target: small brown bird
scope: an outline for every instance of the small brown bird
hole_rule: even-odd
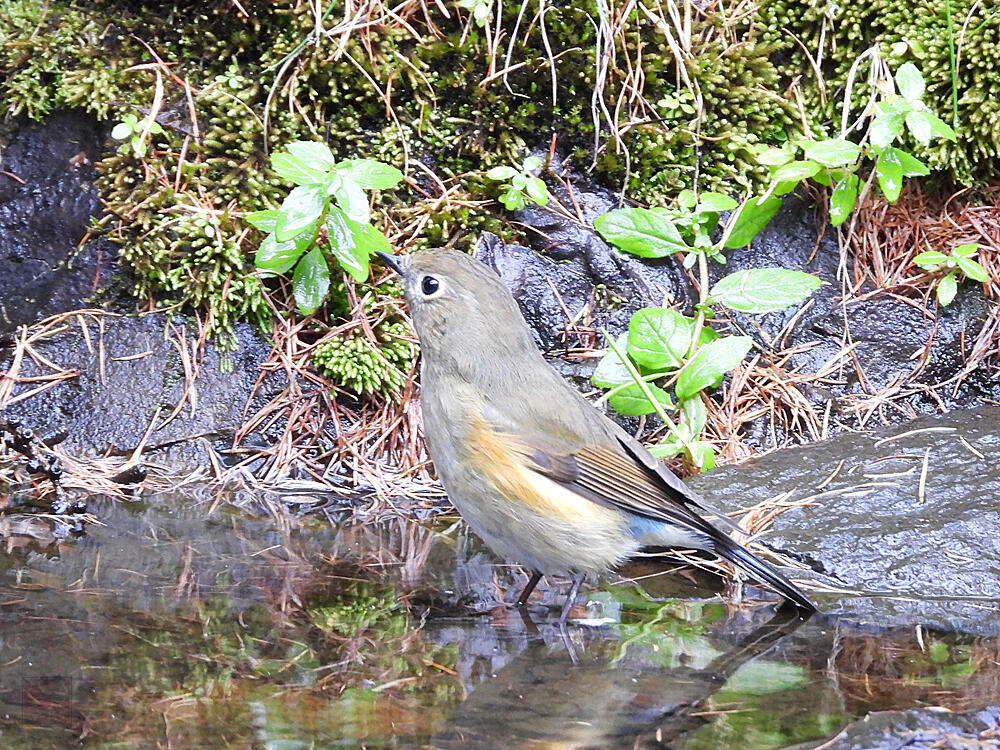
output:
[[[378,253],[402,278],[406,298],[421,346],[421,401],[428,448],[446,492],[471,528],[498,554],[525,565],[533,574],[516,602],[522,607],[543,574],[567,574],[574,580],[559,622],[564,624],[585,575],[607,572],[646,547],[682,548],[709,551],[758,577],[807,613],[816,610],[813,604],[795,585],[700,516],[701,500],[638,442],[573,389],[542,358],[513,296],[492,270],[464,253],[451,250],[430,250],[403,257]]]

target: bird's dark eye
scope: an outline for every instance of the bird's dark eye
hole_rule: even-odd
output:
[[[421,290],[425,296],[432,296],[440,289],[440,283],[436,278],[431,276],[425,276],[421,282]]]

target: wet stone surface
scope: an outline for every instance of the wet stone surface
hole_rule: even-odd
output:
[[[981,633],[1000,634],[1000,549],[996,542],[1000,519],[1000,407],[983,407],[932,418],[921,418],[902,426],[870,433],[844,433],[828,441],[782,451],[698,477],[690,484],[724,508],[749,507],[769,499],[795,506],[779,514],[761,540],[819,572],[793,572],[793,577],[847,592],[816,595],[824,612],[875,625],[931,624],[935,627]]]
[[[234,434],[249,416],[276,395],[283,387],[283,376],[271,374],[258,381],[261,366],[270,353],[270,345],[247,325],[237,324],[238,350],[221,354],[210,342],[205,346],[203,358],[197,361],[192,346],[198,332],[187,322],[161,313],[138,317],[100,316],[74,316],[61,331],[32,345],[41,360],[25,355],[16,370],[20,378],[53,375],[45,360],[77,374],[26,400],[13,403],[1,412],[4,417],[18,417],[47,443],[59,443],[62,450],[77,457],[130,454],[149,432],[143,457],[178,471],[190,471],[210,465],[206,453],[208,444],[230,449]],[[0,350],[0,371],[8,371],[14,359],[14,350]],[[30,380],[14,388],[13,398],[39,385]],[[197,379],[192,382],[188,376],[197,366]]]
[[[29,324],[51,314],[90,306],[87,301],[111,280],[117,254],[112,245],[95,241],[78,250],[77,245],[85,234],[91,218],[100,214],[100,201],[93,181],[96,175],[91,163],[99,159],[104,136],[103,127],[92,116],[70,111],[54,113],[42,123],[23,121],[10,138],[0,138],[0,312],[0,340],[19,325]]]

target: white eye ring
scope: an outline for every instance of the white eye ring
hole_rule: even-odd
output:
[[[420,291],[425,299],[432,299],[441,295],[444,291],[444,287],[437,277],[426,275],[420,281]]]

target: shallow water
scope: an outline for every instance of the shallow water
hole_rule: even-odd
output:
[[[969,711],[996,702],[1000,680],[1000,639],[942,634],[918,628],[876,633],[842,620],[789,621],[765,601],[725,605],[690,571],[648,578],[651,565],[628,569],[642,584],[616,580],[588,589],[589,608],[576,608],[577,622],[563,635],[554,624],[562,588],[544,589],[528,617],[499,605],[498,597],[524,580],[519,572],[497,564],[447,518],[426,526],[399,519],[338,530],[317,517],[259,516],[191,497],[160,495],[135,504],[96,502],[91,508],[106,525],[60,541],[28,527],[9,531],[0,560],[0,737],[4,748],[121,747],[351,748],[358,747],[775,748],[828,738],[869,710],[934,705]]]

